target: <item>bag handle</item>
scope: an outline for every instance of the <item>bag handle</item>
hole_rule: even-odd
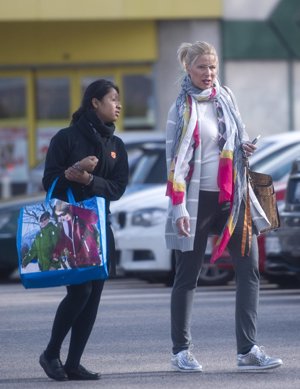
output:
[[[51,185],[51,186],[46,195],[46,203],[49,203],[56,185],[59,177],[56,177]],[[67,190],[67,194],[68,202],[71,204],[75,205],[76,203],[75,198],[71,189],[72,188],[68,188]]]
[[[46,203],[49,203],[53,193],[55,187],[58,180],[58,176],[57,179],[56,177],[52,184],[46,195]]]
[[[252,241],[252,222],[250,204],[250,196],[249,189],[250,183],[249,164],[248,157],[245,163],[245,170],[247,185],[246,197],[245,202],[245,210],[243,228],[242,237],[241,248],[241,252],[242,256],[244,256],[246,251],[246,247],[247,239],[248,237],[248,251],[247,255],[249,255]]]
[[[76,203],[73,193],[70,187],[69,189],[68,187],[67,192],[68,202],[71,204],[75,205]]]

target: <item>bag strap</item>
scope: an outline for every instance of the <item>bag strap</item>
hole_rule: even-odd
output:
[[[69,189],[68,187],[67,192],[68,202],[71,204],[75,205],[76,203],[73,193],[70,187]]]
[[[248,256],[251,248],[252,238],[252,224],[250,204],[250,198],[249,187],[250,183],[249,166],[249,160],[245,153],[243,153],[244,162],[245,170],[247,185],[247,189],[245,203],[245,210],[243,227],[241,247],[241,252],[242,256],[245,256],[246,250],[247,236],[248,238]],[[232,102],[236,110],[237,108],[237,104],[235,99],[231,91],[227,86],[223,86],[223,87],[229,96]],[[238,132],[238,136],[242,145],[239,131]]]
[[[46,203],[49,203],[52,197],[53,192],[58,181],[58,178],[60,177],[56,177],[46,195]],[[72,188],[68,188],[67,190],[67,194],[68,202],[71,204],[75,205],[76,203],[75,198],[71,189]]]
[[[245,206],[245,210],[243,228],[242,238],[241,249],[241,253],[244,257],[246,250],[247,236],[248,238],[248,254],[249,256],[252,242],[252,222],[250,204],[250,197],[249,188],[250,182],[249,167],[249,163],[248,158],[245,164],[245,170],[247,184],[247,188]]]
[[[56,177],[52,184],[46,195],[46,203],[49,203],[53,193],[55,187],[58,180],[58,176],[57,179]]]

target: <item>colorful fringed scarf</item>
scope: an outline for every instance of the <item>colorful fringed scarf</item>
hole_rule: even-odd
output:
[[[196,109],[195,105],[193,106],[191,96],[187,95],[186,98],[187,100],[186,109],[183,115],[183,125],[178,149],[172,161],[167,184],[167,190],[166,194],[171,198],[173,205],[177,205],[183,202],[186,189],[186,185],[189,181],[192,175],[193,169],[193,155],[195,150],[199,145],[199,132]]]
[[[193,156],[196,149],[199,145],[200,136],[199,132],[196,102],[200,102],[212,100],[215,105],[217,116],[219,132],[219,139],[220,159],[218,173],[218,183],[220,191],[219,198],[219,203],[227,203],[230,207],[230,214],[222,232],[215,245],[212,255],[211,261],[213,262],[220,257],[227,245],[229,240],[233,233],[237,220],[246,184],[242,154],[240,135],[243,131],[243,126],[239,114],[226,90],[220,87],[218,80],[213,87],[205,90],[200,90],[193,85],[188,74],[183,81],[181,91],[176,101],[177,120],[176,121],[176,135],[172,147],[172,161],[167,186],[167,196],[169,196],[173,205],[181,204],[184,200],[189,180],[192,175],[193,167]]]

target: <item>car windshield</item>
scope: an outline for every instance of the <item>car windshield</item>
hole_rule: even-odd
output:
[[[166,183],[167,177],[164,147],[158,146],[157,145],[150,148],[145,148],[143,153],[136,164],[134,173],[130,182],[132,184],[162,184]],[[252,170],[272,175],[274,181],[285,181],[290,170],[294,159],[300,154],[300,144],[293,144],[288,144],[282,148],[276,150],[276,151],[267,154],[255,163],[251,165]]]
[[[167,177],[165,157],[165,152],[164,148],[156,146],[152,149],[144,149],[144,152],[137,163],[131,180],[131,184],[162,184],[166,183]]]
[[[40,195],[36,196],[22,196],[6,201],[0,201],[0,234],[12,233],[16,235],[18,220],[21,208],[28,204],[32,204],[38,201],[41,202],[44,200],[44,195]]]
[[[291,150],[291,153],[295,148],[299,148],[299,144],[291,143],[292,144],[287,144],[284,146],[268,153],[264,156],[258,160],[257,162],[251,163],[251,157],[250,160],[250,164],[253,169],[253,170],[258,171],[264,166],[265,166],[270,162],[280,156]],[[262,149],[256,151],[254,155],[255,155],[257,161],[257,153]]]
[[[293,147],[287,150],[279,155],[273,156],[273,158],[269,158],[268,162],[263,163],[265,164],[259,163],[252,165],[252,170],[257,171],[263,173],[270,174],[272,177],[274,182],[278,182],[284,180],[286,180],[288,175],[290,171],[294,160],[299,157],[300,151],[300,145],[298,144]]]
[[[275,144],[276,143],[273,139],[272,141],[267,139],[261,139],[261,141],[260,139],[256,145],[257,147],[256,154],[258,154],[262,151],[266,149],[266,148]]]
[[[0,210],[0,234],[7,234],[16,233],[16,228],[20,211],[21,205],[17,206],[18,205],[15,205],[9,208]]]

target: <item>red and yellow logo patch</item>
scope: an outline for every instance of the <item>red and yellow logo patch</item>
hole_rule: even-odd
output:
[[[111,153],[111,157],[114,159],[115,159],[117,155],[116,156],[116,152],[112,151]]]

